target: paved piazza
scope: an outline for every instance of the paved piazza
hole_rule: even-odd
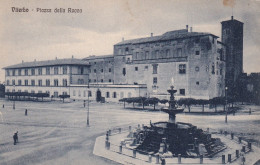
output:
[[[135,110],[123,109],[123,105],[118,103],[109,103],[103,104],[94,102],[90,104],[90,127],[86,127],[87,107],[83,109],[83,102],[78,101],[69,103],[63,103],[58,101],[48,102],[22,102],[16,101],[16,110],[11,109],[13,102],[1,99],[0,104],[0,165],[7,165],[52,164],[116,164],[118,163],[93,155],[93,149],[95,141],[98,136],[104,135],[107,130],[116,127],[126,127],[130,125],[145,124],[149,124],[150,120],[153,122],[168,120],[168,114],[161,112],[148,112]],[[254,144],[259,145],[260,137],[260,106],[243,106],[243,110],[235,115],[228,115],[228,124],[224,123],[225,115],[211,115],[181,114],[177,115],[177,121],[182,122],[188,122],[204,129],[208,128],[217,130],[221,129],[234,132],[250,139],[256,142]],[[13,134],[18,130],[19,142],[17,145],[13,145]],[[28,111],[28,116],[23,115],[26,108]],[[251,108],[252,114],[248,115],[248,108]],[[4,103],[5,108],[1,108]]]

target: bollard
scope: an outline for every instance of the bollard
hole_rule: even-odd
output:
[[[166,165],[166,161],[165,158],[162,158],[161,161],[161,165]]]
[[[203,155],[200,155],[200,164],[203,164]]]
[[[225,155],[222,155],[222,164],[225,164]]]
[[[110,150],[110,142],[107,142],[107,150]]]
[[[148,157],[148,162],[151,163],[152,161],[152,156],[150,154]]]
[[[231,133],[231,138],[233,141],[234,137],[234,133]]]
[[[242,137],[238,137],[239,141],[240,144],[242,140]]]
[[[228,154],[228,162],[231,163],[231,154]]]
[[[159,154],[157,154],[156,157],[156,164],[159,164]]]
[[[178,164],[181,164],[181,154],[178,154]]]
[[[236,157],[239,158],[239,150],[236,150]]]
[[[119,148],[119,153],[122,154],[122,145],[120,145]]]
[[[245,151],[246,146],[242,146],[242,152],[246,152]]]
[[[121,128],[118,128],[119,132],[120,134],[121,132]]]
[[[251,142],[248,142],[248,147],[250,151],[252,148]]]
[[[136,150],[133,150],[133,157],[136,158]]]
[[[129,132],[131,132],[131,126],[129,126]]]

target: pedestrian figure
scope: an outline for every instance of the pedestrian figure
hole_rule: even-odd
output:
[[[245,163],[245,157],[246,156],[242,155],[242,164],[244,165]]]
[[[251,115],[251,108],[249,108],[249,115]]]
[[[4,109],[4,105],[3,103],[3,107]]]
[[[18,130],[16,133],[14,133],[13,137],[14,143],[15,146],[17,142],[18,144]]]
[[[25,116],[27,116],[27,108],[25,111]]]

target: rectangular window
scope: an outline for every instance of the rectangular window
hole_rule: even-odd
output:
[[[103,73],[103,69],[101,69],[101,73]]]
[[[195,55],[196,53],[196,55],[200,55],[200,51],[196,51]]]
[[[58,79],[55,79],[54,82],[54,86],[58,86]]]
[[[108,92],[106,92],[106,98],[109,98],[110,97],[110,93]]]
[[[212,74],[215,74],[215,65],[213,63],[212,68]]]
[[[63,66],[63,74],[67,74],[67,66]]]
[[[67,79],[63,79],[63,86],[67,86]]]
[[[25,69],[25,76],[28,76],[28,69]]]
[[[153,74],[157,74],[158,66],[158,64],[153,64]]]
[[[149,59],[149,52],[147,50],[145,53],[145,59]]]
[[[89,83],[91,83],[91,79],[89,79]]]
[[[110,80],[109,78],[109,82],[112,82],[111,78]]]
[[[50,86],[50,80],[48,79],[46,79],[46,86]]]
[[[144,66],[146,67],[143,69],[148,70],[148,66]]]
[[[117,98],[117,93],[115,92],[113,92],[113,98]]]
[[[7,76],[10,76],[10,72],[11,71],[7,70],[6,71]]]
[[[57,98],[58,98],[58,92],[54,92],[54,97]]]
[[[170,56],[170,50],[168,48],[166,51],[166,58],[169,58]]]
[[[15,85],[15,80],[12,80],[12,85]]]
[[[96,73],[96,69],[94,69],[94,73]]]
[[[15,76],[15,69],[12,70],[12,75]]]
[[[38,68],[38,75],[42,75],[42,68]]]
[[[88,91],[88,96],[91,97],[92,97],[92,92],[90,91]]]
[[[159,58],[159,51],[157,49],[155,52],[155,59]]]
[[[11,85],[10,84],[10,81],[8,79],[7,81],[7,86]]]
[[[35,75],[35,69],[33,67],[31,70],[31,75]]]
[[[199,85],[199,81],[198,82],[197,80],[196,85]]]
[[[58,67],[54,67],[54,73],[55,75],[59,74],[59,72]]]
[[[157,84],[157,77],[153,77],[153,84]]]
[[[31,80],[31,86],[35,86],[35,80]]]
[[[179,67],[179,73],[181,74],[185,74],[186,72],[186,64],[180,64]]]
[[[138,67],[135,67],[135,71],[138,71]]]
[[[83,75],[84,71],[84,68],[81,66],[79,66],[78,69],[78,74]]]
[[[180,57],[182,56],[182,50],[183,49],[179,48],[177,50],[177,56]]]
[[[110,73],[112,71],[110,67],[109,70]]]
[[[28,86],[28,80],[24,80],[24,85],[27,86]]]
[[[180,89],[180,95],[185,95],[185,89]]]
[[[18,85],[21,86],[22,85],[22,81],[20,80],[18,80]]]
[[[96,79],[94,79],[94,82],[96,82]]]
[[[101,82],[103,82],[103,79],[101,79]]]
[[[50,67],[46,67],[46,75],[50,75]]]
[[[21,76],[21,71],[23,70],[19,69],[18,72],[18,76]]]
[[[42,80],[38,80],[38,86],[42,86]]]

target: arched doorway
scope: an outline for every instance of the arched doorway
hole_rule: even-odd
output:
[[[101,93],[101,92],[98,88],[96,95],[96,101],[99,102],[100,102],[102,98]]]

